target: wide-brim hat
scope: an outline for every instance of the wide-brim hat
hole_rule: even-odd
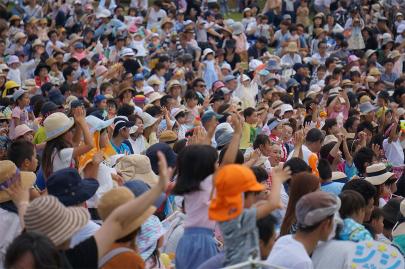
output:
[[[46,195],[34,199],[28,206],[24,218],[25,228],[28,232],[33,231],[43,234],[53,242],[56,247],[60,246],[72,238],[74,234],[88,223],[90,216],[86,208],[80,207],[66,207],[55,197],[51,195]]]
[[[148,98],[149,104],[153,104],[155,101],[159,100],[163,97],[160,93],[156,92],[154,92],[150,94]]]
[[[378,51],[371,49],[369,49],[365,52],[364,57],[365,59],[369,59],[371,55],[377,52]]]
[[[385,164],[381,163],[377,163],[369,166],[366,169],[366,176],[365,180],[376,186],[384,183],[390,178],[395,175],[394,173],[387,171]]]
[[[37,39],[33,42],[32,47],[34,48],[36,46],[44,46],[43,42],[39,39]]]
[[[47,180],[46,183],[48,194],[52,195],[58,198],[59,201],[66,206],[76,206],[81,204],[85,202],[94,196],[99,187],[99,182],[95,179],[82,179],[79,174],[77,169],[70,168],[66,168],[57,171],[50,176]]]
[[[214,54],[215,56],[215,52],[211,49],[209,48],[205,48],[207,49],[204,49],[202,57],[202,59],[205,59],[208,54]]]
[[[30,189],[33,185],[36,179],[36,175],[31,172],[24,172],[19,170],[14,163],[8,160],[3,160],[5,161],[0,161],[0,186],[1,186],[7,189],[20,178],[23,189]],[[12,200],[8,193],[4,190],[0,189],[0,203],[6,202]]]
[[[16,20],[21,20],[21,17],[17,15],[12,15],[9,20],[10,23]]]
[[[44,121],[44,127],[47,137],[45,141],[47,142],[62,135],[72,128],[74,124],[74,119],[70,118],[69,118],[63,113],[59,112],[55,112],[48,116]]]
[[[152,116],[148,113],[147,112],[143,112],[141,116],[142,119],[144,124],[144,128],[147,128],[155,124],[159,119]]]
[[[116,118],[114,118],[107,120],[103,120],[93,115],[90,115],[86,117],[86,121],[89,126],[90,130],[90,132],[94,133],[96,131],[100,131],[112,125],[115,119]]]
[[[136,90],[131,87],[127,87],[120,89],[118,92],[117,96],[120,97],[123,93],[127,91],[131,91],[133,93],[137,92],[135,91]]]
[[[233,33],[234,35],[238,35],[243,33],[244,27],[242,23],[240,22],[236,22],[230,27],[232,27]]]
[[[175,86],[180,86],[180,87],[182,86],[180,82],[177,80],[173,80],[169,81],[169,82],[167,86],[167,90],[170,91],[171,88]]]
[[[136,238],[136,245],[138,248],[140,256],[141,254],[142,259],[147,260],[156,250],[159,239],[166,234],[167,231],[157,216],[150,216],[145,222],[142,226],[140,232]]]
[[[134,199],[135,199],[135,195],[128,188],[124,187],[118,187],[111,190],[107,192],[99,199],[97,207],[97,211],[99,215],[102,220],[106,220],[109,215],[117,208],[122,205],[129,202]],[[156,210],[156,206],[149,206],[146,210],[131,223],[129,224],[120,231],[120,238],[128,235],[140,227]]]
[[[15,129],[14,137],[12,137],[12,139],[16,139],[28,133],[29,132],[35,133],[34,132],[34,130],[29,127],[25,124],[21,124],[15,127]]]
[[[134,154],[122,157],[116,164],[115,168],[122,176],[125,181],[135,180],[136,179],[141,180],[150,186],[156,185],[158,181],[158,176],[153,172],[152,168],[151,163],[148,157],[144,155]]]
[[[361,103],[360,102],[359,108],[362,115],[365,115],[371,112],[378,110],[378,107],[377,107],[370,103],[372,102],[365,101],[367,102]]]
[[[161,28],[163,28],[165,24],[169,24],[173,25],[171,27],[175,26],[174,25],[173,21],[168,17],[167,17],[162,21],[161,26]]]

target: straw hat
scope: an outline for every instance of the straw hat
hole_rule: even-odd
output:
[[[19,171],[14,163],[8,160],[3,160],[5,161],[0,161],[0,184],[6,188],[10,187],[12,184],[18,180],[18,175],[20,175],[22,186],[24,189],[28,189],[32,187],[34,183],[36,178],[35,174],[31,172],[27,172]],[[7,192],[3,190],[0,190],[0,203],[6,202],[11,200],[11,198]]]
[[[44,46],[43,42],[39,39],[37,39],[33,42],[32,46],[33,48],[37,46]]]
[[[390,59],[394,59],[401,56],[401,54],[398,50],[394,50],[392,51],[388,54],[388,58]]]
[[[326,145],[330,143],[335,142],[336,142],[337,144],[338,140],[334,135],[326,135],[322,144],[322,145]]]
[[[132,91],[130,92],[135,93],[135,89],[134,89],[131,87],[125,87],[121,89],[120,89],[117,95],[119,98],[124,92],[128,91]]]
[[[369,75],[372,76],[377,76],[381,75],[381,73],[378,68],[374,67],[369,70]]]
[[[147,128],[151,126],[157,122],[158,120],[158,119],[153,117],[149,114],[147,112],[143,112],[141,116],[142,119],[144,124],[144,128]]]
[[[322,28],[317,28],[313,30],[315,31],[314,32],[317,37],[321,34],[327,32]]]
[[[178,80],[173,80],[169,81],[169,82],[167,86],[167,90],[170,91],[172,87],[176,86],[180,86],[180,87],[182,86]]]
[[[166,130],[161,133],[159,138],[159,142],[168,143],[166,144],[171,144],[175,143],[178,139],[177,133],[171,130]]]
[[[289,42],[289,43],[286,49],[286,52],[298,52],[298,50],[297,43],[295,42]]]
[[[21,20],[21,18],[17,15],[12,15],[9,20],[10,24],[11,23],[16,20]]]
[[[132,154],[133,155],[128,155],[121,158],[115,166],[116,170],[120,173],[125,181],[135,180],[136,179],[141,180],[146,183],[150,186],[156,185],[158,181],[158,176],[152,171],[151,163],[148,157],[144,155]]]
[[[366,169],[366,173],[367,177],[364,179],[366,180],[372,184],[378,186],[376,185],[380,185],[384,183],[395,174],[387,171],[385,164],[381,163],[377,163],[369,166]]]
[[[174,25],[173,21],[168,17],[167,17],[164,19],[163,20],[161,24],[161,28],[164,28],[164,25],[167,24],[171,24],[171,27],[175,26]]]
[[[50,67],[54,64],[58,63],[57,62],[55,58],[51,57],[47,59],[45,63]]]
[[[149,100],[149,104],[153,104],[156,101],[161,99],[162,97],[162,95],[161,94],[157,92],[154,92],[150,94],[148,98]]]
[[[27,231],[36,231],[46,236],[57,246],[61,245],[71,238],[74,234],[88,223],[90,216],[86,208],[80,207],[66,207],[55,197],[51,195],[45,195],[37,198],[30,203],[24,216],[25,227]]]
[[[159,79],[155,77],[152,77],[147,80],[148,85],[152,86],[155,85],[161,85],[162,83],[160,79],[159,81]]]
[[[106,220],[109,215],[118,207],[131,201],[135,198],[134,194],[126,187],[118,187],[107,192],[102,196],[98,202],[97,211],[100,217],[103,221]],[[126,236],[134,231],[140,227],[156,210],[156,206],[151,206],[143,212],[144,213],[137,218],[130,224],[121,231],[121,237]]]
[[[14,36],[14,40],[17,41],[20,39],[28,37],[22,32],[17,32]]]
[[[64,113],[59,112],[55,112],[50,115],[46,118],[44,122],[44,126],[47,137],[46,141],[49,141],[62,135],[68,131],[74,125],[74,121],[72,118],[68,118]]]

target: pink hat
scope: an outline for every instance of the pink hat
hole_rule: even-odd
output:
[[[25,124],[22,124],[15,127],[15,133],[13,139],[16,139],[24,135],[29,132],[35,132],[32,129]]]
[[[215,92],[221,88],[225,87],[225,84],[221,81],[217,81],[213,83],[212,87],[212,91]]]
[[[100,65],[96,67],[95,72],[96,77],[98,77],[102,75],[109,70],[105,67],[106,66]]]
[[[139,16],[134,18],[134,23],[139,25],[140,24],[144,23],[143,22],[143,17]]]
[[[136,33],[138,29],[136,25],[135,24],[131,24],[128,28],[128,31],[131,33]]]
[[[348,58],[348,62],[349,64],[353,62],[358,61],[361,59],[359,58],[355,55],[350,55]]]

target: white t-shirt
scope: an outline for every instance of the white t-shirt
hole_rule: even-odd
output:
[[[53,43],[50,41],[49,41],[46,46],[46,49],[45,49],[48,55],[51,56],[53,55],[54,49],[52,47]],[[61,48],[65,47],[65,44],[59,41],[56,41],[56,44],[55,44],[57,48]]]
[[[55,172],[62,169],[67,168],[73,168],[74,166],[73,153],[74,148],[65,148],[58,152],[55,149],[53,156],[53,170],[51,171]]]
[[[161,21],[167,16],[166,12],[162,9],[158,10],[160,11],[155,11],[154,7],[150,9],[148,20],[147,23],[147,29],[150,30],[155,27],[157,28],[160,27]]]
[[[22,229],[20,223],[18,214],[0,208],[0,268],[3,268],[3,263],[6,252],[8,247],[14,239],[16,237],[20,234]]]
[[[294,239],[292,235],[287,235],[279,238],[276,242],[269,256],[266,261],[268,263],[274,266],[279,266],[283,268],[296,269],[313,269],[313,264],[303,244],[298,241]]]
[[[388,161],[393,165],[396,166],[400,166],[404,165],[404,153],[400,142],[399,139],[390,143],[389,144],[388,139],[384,139],[383,144],[383,148]]]
[[[94,222],[90,220],[87,224],[73,235],[70,243],[70,247],[72,248],[80,243],[85,240],[94,235],[100,227],[100,225],[99,225]]]

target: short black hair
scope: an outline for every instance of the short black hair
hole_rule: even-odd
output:
[[[62,264],[59,252],[56,247],[50,239],[42,234],[30,231],[21,234],[14,239],[12,243],[8,246],[4,261],[5,268],[14,268],[15,264],[21,259],[21,257],[27,253],[31,253],[34,261],[34,268],[61,268]]]
[[[367,130],[373,133],[375,128],[373,126],[370,122],[366,121],[363,121],[358,125],[357,132],[358,133],[362,131]]]
[[[340,215],[343,219],[352,217],[353,215],[366,207],[366,202],[362,195],[356,191],[352,190],[345,190],[345,191],[340,192],[339,197],[341,201],[341,206],[339,212]]]
[[[290,168],[291,172],[291,176],[292,176],[301,172],[307,172],[311,173],[312,171],[311,167],[303,160],[300,158],[296,157],[292,157],[292,158],[286,161],[283,166],[284,168],[288,166]]]
[[[253,143],[253,149],[257,149],[258,148],[262,145],[265,145],[270,143],[270,139],[269,138],[267,135],[266,135],[261,134],[257,135]]]
[[[128,104],[123,104],[117,111],[117,116],[125,116],[127,117],[133,114],[134,114],[134,109],[135,111],[134,107]]]
[[[382,209],[378,207],[374,207],[374,208],[371,214],[370,221],[373,220],[377,220],[381,218],[384,218],[384,213]]]
[[[73,67],[69,66],[67,67],[63,70],[63,76],[66,81],[67,77],[72,75],[74,71]]]
[[[168,105],[170,99],[172,99],[174,98],[170,95],[164,95],[160,100],[161,107],[164,107]]]
[[[265,217],[258,220],[256,224],[259,232],[259,239],[263,241],[266,245],[269,241],[273,236],[275,232],[275,228],[278,223],[276,218],[272,215],[269,215]]]
[[[377,191],[376,187],[369,182],[363,179],[356,179],[348,182],[343,186],[342,191],[351,190],[355,191],[361,194],[365,200],[366,204],[368,204],[370,200],[376,196],[377,192]]]
[[[329,154],[332,149],[333,149],[336,144],[336,142],[331,142],[322,146],[319,153],[320,157],[326,160],[328,160],[328,157],[331,155]]]
[[[318,164],[317,168],[319,173],[319,177],[324,181],[328,180],[332,178],[332,169],[330,164],[328,160],[324,159],[320,159],[318,163]]]
[[[366,171],[366,164],[372,164],[374,153],[372,149],[368,147],[362,147],[354,154],[353,161],[359,173],[364,174]]]
[[[359,119],[358,118],[353,116],[352,116],[348,118],[344,124],[344,127],[347,131],[347,129],[352,128],[355,121]]]
[[[246,108],[243,112],[243,115],[245,118],[250,117],[255,111],[256,113],[256,109],[251,107]]]
[[[259,183],[266,182],[268,178],[268,174],[264,168],[260,166],[252,166],[251,169],[255,175],[256,177],[256,179]]]
[[[242,151],[240,150],[238,150],[237,153],[236,158],[234,162],[236,164],[243,164],[244,162],[244,156]],[[219,154],[218,161],[219,164],[221,164],[224,156],[228,148],[228,145],[225,146],[227,147],[222,148]]]
[[[305,138],[306,142],[312,143],[319,142],[323,141],[324,137],[324,136],[321,130],[314,128],[310,130],[309,130]]]
[[[22,165],[25,160],[31,160],[34,155],[35,151],[35,147],[34,144],[28,141],[21,139],[15,141],[9,146],[8,151],[8,159],[14,163],[20,169]]]
[[[198,100],[198,95],[192,90],[188,90],[185,94],[184,98],[186,101],[191,100]]]
[[[144,111],[149,114],[153,117],[158,117],[161,113],[162,115],[162,111],[161,107],[154,105],[150,107],[149,107]]]

